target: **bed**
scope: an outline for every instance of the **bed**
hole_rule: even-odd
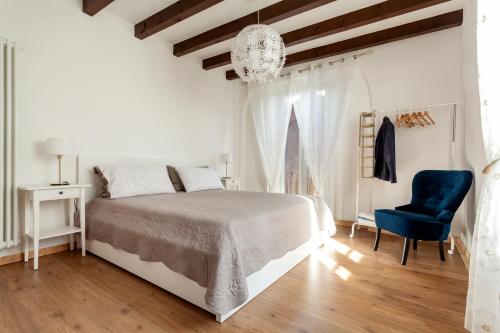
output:
[[[318,198],[294,195],[220,190],[211,190],[188,193],[160,194],[117,199],[95,197],[86,206],[87,249],[92,253],[214,314],[217,321],[222,322],[229,317],[309,255],[323,243],[322,239],[335,232],[331,214],[324,202]]]

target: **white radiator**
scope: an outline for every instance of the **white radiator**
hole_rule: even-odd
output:
[[[18,208],[16,174],[16,97],[16,52],[18,51],[14,42],[0,38],[0,137],[0,216],[1,220],[0,227],[0,249],[7,248],[18,245],[19,238]]]

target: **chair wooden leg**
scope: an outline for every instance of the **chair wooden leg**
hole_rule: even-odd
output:
[[[418,244],[418,240],[416,239],[414,239],[413,242],[413,250],[417,250],[418,245],[416,244]]]
[[[441,261],[445,261],[444,243],[443,241],[439,241],[439,249]]]
[[[410,243],[411,243],[411,239],[409,238],[405,238],[404,242],[404,246],[403,253],[401,261],[401,265],[406,265],[408,255],[409,251]]]
[[[377,228],[376,237],[374,243],[373,251],[377,251],[380,239],[381,233],[381,228]]]

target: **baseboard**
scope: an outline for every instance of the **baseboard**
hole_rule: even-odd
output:
[[[335,224],[338,225],[343,226],[347,226],[351,227],[353,222],[354,221],[344,220],[335,220]]]
[[[335,224],[338,226],[343,226],[352,227],[352,225],[354,222],[355,221],[345,220],[335,220]],[[358,228],[363,228],[372,233],[376,233],[377,229],[374,227],[372,227],[360,225]],[[392,233],[385,230],[382,230],[382,234],[391,235],[395,236]]]
[[[39,249],[39,257],[52,254],[66,251],[70,249],[70,243],[64,243],[66,244],[61,244],[49,247]],[[6,256],[0,257],[0,266],[23,261],[24,259],[24,253],[16,253]],[[29,259],[33,258],[33,251],[29,251]]]
[[[461,259],[462,259],[467,270],[469,271],[470,257],[470,253],[469,251],[460,237],[457,237],[455,238],[456,242],[456,248],[460,255]]]

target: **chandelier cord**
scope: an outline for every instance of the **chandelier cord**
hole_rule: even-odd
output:
[[[257,24],[260,24],[260,0],[257,0],[257,17],[258,19]]]

